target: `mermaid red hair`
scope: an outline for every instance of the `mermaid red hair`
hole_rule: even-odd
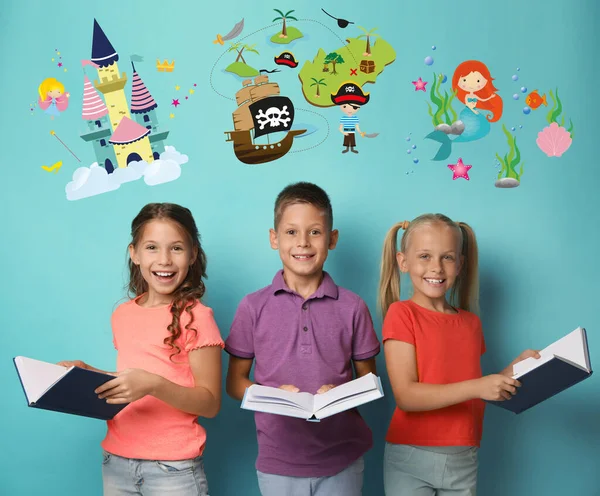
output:
[[[464,104],[467,92],[458,86],[458,82],[460,78],[468,75],[473,72],[478,71],[488,81],[485,87],[474,93],[481,98],[488,98],[493,94],[497,95],[489,100],[477,102],[477,108],[487,110],[493,113],[486,118],[491,122],[496,122],[501,118],[503,111],[503,102],[501,97],[495,92],[499,91],[494,86],[492,82],[495,78],[492,78],[489,70],[485,64],[476,60],[468,60],[458,65],[454,73],[452,80],[452,89],[457,92],[457,98]]]

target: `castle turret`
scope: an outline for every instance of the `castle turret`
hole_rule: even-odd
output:
[[[137,72],[132,61],[133,74],[132,85],[131,108],[131,112],[137,123],[151,131],[149,137],[150,142],[154,158],[158,159],[165,150],[164,141],[169,133],[168,131],[160,131],[158,120],[155,110],[158,105]]]
[[[110,138],[109,143],[114,146],[117,162],[119,167],[126,167],[131,161],[144,161],[148,163],[152,162],[154,158],[148,137],[151,131],[135,122],[127,117],[123,117],[121,121]]]
[[[95,90],[87,76],[84,76],[84,88],[82,112],[82,119],[87,121],[88,131],[80,136],[84,141],[93,143],[94,150],[98,164],[106,169],[109,174],[113,172],[117,162],[114,149],[108,141],[112,133],[111,126],[108,117],[108,110],[97,91]]]
[[[109,114],[112,129],[115,130],[123,117],[130,117],[129,109],[127,103],[124,90],[127,79],[126,73],[119,73],[118,62],[119,56],[96,20],[94,18],[94,24],[92,50],[92,61],[99,66],[97,69],[99,79],[94,82],[96,89],[104,94]]]

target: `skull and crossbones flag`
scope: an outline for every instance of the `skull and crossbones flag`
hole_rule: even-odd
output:
[[[276,132],[286,132],[290,130],[294,119],[294,107],[290,99],[284,96],[273,96],[264,98],[249,105],[249,110],[251,114],[254,125],[254,138]]]

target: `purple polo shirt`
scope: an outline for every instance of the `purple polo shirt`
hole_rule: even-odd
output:
[[[364,360],[376,356],[380,350],[380,344],[374,330],[370,313],[365,303],[358,295],[336,285],[325,271],[323,280],[316,292],[306,300],[288,288],[283,277],[283,271],[279,271],[274,278],[272,284],[243,298],[237,310],[226,344],[226,351],[232,355],[255,360],[254,380],[258,384],[275,387],[285,384],[295,385],[303,392],[315,393],[324,384],[340,385],[353,379],[352,360]],[[327,418],[318,423],[267,413],[255,412],[259,453],[256,463],[257,470],[271,474],[302,477],[319,477],[335,475],[347,467],[372,447],[372,433],[357,410],[353,409]]]

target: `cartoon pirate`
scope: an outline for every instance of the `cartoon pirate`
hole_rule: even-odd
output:
[[[363,138],[366,133],[362,132],[359,127],[359,120],[357,114],[361,106],[367,104],[370,98],[369,93],[364,93],[359,85],[351,81],[341,84],[335,95],[331,93],[331,98],[334,104],[339,106],[344,114],[340,119],[340,125],[339,130],[344,136],[343,145],[346,149],[341,152],[346,154],[349,150],[355,153],[359,153],[355,149],[356,145],[355,134],[357,131]]]

